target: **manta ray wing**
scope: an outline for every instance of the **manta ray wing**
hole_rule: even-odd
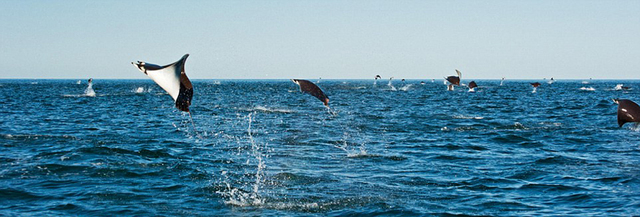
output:
[[[640,122],[640,106],[634,102],[630,100],[624,99],[614,99],[614,102],[618,103],[617,118],[619,126],[620,127],[621,127],[626,123],[630,122],[634,122],[636,123]]]
[[[447,79],[446,80],[450,83],[454,85],[459,85],[460,83],[460,78],[455,76],[449,76],[445,78]]]
[[[189,112],[189,108],[193,95],[193,87],[190,81],[184,71],[185,62],[189,54],[185,54],[180,60],[171,64],[163,66],[156,65],[143,62],[133,63],[138,69],[146,74],[156,83],[168,93],[174,100],[177,108],[182,111]]]

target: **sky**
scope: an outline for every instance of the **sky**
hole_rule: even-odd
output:
[[[385,78],[428,79],[455,75],[455,69],[460,69],[464,78],[487,79],[537,79],[553,77],[557,79],[640,79],[640,0],[602,0],[470,1],[451,0],[433,1],[376,0],[248,1],[237,0],[223,1],[40,1],[0,1],[0,78],[105,79],[148,79],[130,63],[138,60],[161,65],[173,63],[189,52],[185,70],[190,79],[287,79],[291,78],[326,79],[373,79],[377,73]]]

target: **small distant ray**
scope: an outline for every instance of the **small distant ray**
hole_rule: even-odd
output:
[[[475,81],[471,81],[468,85],[469,89],[469,92],[474,92],[476,87],[478,87]]]
[[[454,90],[454,89],[453,85],[460,86],[461,72],[459,70],[455,69],[456,72],[458,76],[449,76],[445,78],[450,84],[448,86],[448,90],[450,91]],[[446,85],[446,82],[445,83]]]
[[[88,85],[86,89],[85,90],[85,94],[86,96],[95,97],[96,95],[96,94],[92,87],[92,79],[91,77],[88,81]]]
[[[293,82],[299,85],[301,91],[309,94],[317,98],[327,107],[328,107],[329,99],[321,89],[315,84],[307,80],[295,79],[291,79]]]
[[[622,84],[617,84],[614,88],[614,90],[629,90],[630,88],[626,86],[625,86]]]
[[[536,83],[529,83],[532,85],[533,89],[532,93],[536,93],[537,87],[539,87],[541,84],[538,82],[534,82]]]

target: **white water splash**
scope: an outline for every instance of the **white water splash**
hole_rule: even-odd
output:
[[[289,109],[277,108],[270,108],[265,106],[257,105],[252,108],[240,108],[239,110],[247,111],[252,112],[257,111],[271,113],[294,113],[294,111]]]
[[[537,88],[535,87],[533,87],[532,93],[536,93],[537,92]]]
[[[628,90],[629,88],[624,86],[623,84],[617,84],[614,88],[614,90],[622,90],[626,89]]]
[[[595,88],[591,87],[585,88],[587,87],[581,87],[580,90],[587,91],[595,91]]]
[[[136,93],[144,93],[145,91],[144,87],[139,87],[132,92]]]
[[[449,91],[453,91],[455,89],[454,86],[455,85],[450,84],[448,85],[447,86],[447,90]]]
[[[96,94],[92,87],[92,82],[89,82],[87,87],[84,92],[85,94],[85,96],[94,97],[96,96]]]
[[[342,144],[334,144],[334,148],[335,147],[344,151],[346,154],[348,158],[354,158],[367,156],[369,155],[367,152],[364,144],[360,145],[357,149],[352,148],[354,147],[349,146],[347,142],[346,141],[342,141]],[[345,133],[345,135],[349,135],[347,134]]]
[[[77,84],[81,84],[81,80],[79,80],[75,83]]]
[[[252,175],[253,179],[250,183],[244,183],[251,189],[248,191],[234,187],[230,184],[228,174],[227,176],[227,171],[222,171],[221,174],[225,179],[226,188],[223,190],[215,192],[221,195],[226,199],[223,203],[231,205],[244,207],[249,206],[263,206],[266,200],[261,196],[262,192],[261,188],[265,185],[266,178],[265,173],[266,165],[264,159],[267,156],[262,152],[267,146],[263,147],[254,140],[252,128],[255,112],[253,112],[244,117],[248,121],[247,132],[247,138],[251,148],[249,152],[250,157],[246,159],[246,164],[256,163],[256,169],[255,174]]]
[[[255,182],[253,185],[253,193],[250,198],[252,200],[252,204],[263,204],[265,200],[261,198],[259,194],[260,187],[264,182],[264,170],[266,166],[264,162],[262,154],[260,152],[261,148],[255,141],[252,134],[251,129],[253,119],[252,115],[256,113],[252,113],[247,116],[248,122],[248,127],[247,132],[251,145],[252,155],[256,158],[258,162],[257,169],[255,176]]]
[[[388,87],[391,89],[389,90],[396,91],[398,90],[392,85],[392,81],[393,77],[392,76],[389,80],[388,85]]]
[[[400,88],[400,90],[405,91],[409,90],[413,84],[409,84],[407,85],[406,85]]]
[[[621,90],[623,86],[623,84],[617,84],[614,88],[614,90]]]

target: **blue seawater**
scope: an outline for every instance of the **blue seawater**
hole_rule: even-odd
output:
[[[75,80],[0,80],[0,216],[258,216],[532,216],[549,215],[572,216],[628,216],[640,214],[640,131],[631,124],[617,127],[615,98],[625,98],[640,102],[640,82],[603,80],[545,82],[533,93],[528,81],[506,80],[502,87],[497,80],[477,80],[480,89],[470,93],[463,86],[447,92],[441,80],[420,85],[419,80],[395,83],[393,88],[384,81],[374,85],[372,80],[321,80],[318,85],[329,95],[331,110],[314,97],[300,92],[298,86],[289,80],[195,80],[192,110],[193,126],[188,114],[174,109],[172,98],[150,80],[97,80],[93,84],[95,96],[85,95],[86,81],[78,85]],[[631,90],[613,90],[618,83],[624,83]]]

